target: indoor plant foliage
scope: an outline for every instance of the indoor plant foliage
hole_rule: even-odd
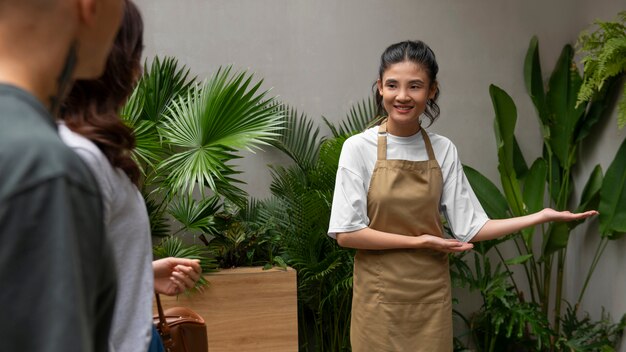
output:
[[[273,218],[280,236],[282,259],[298,272],[299,331],[301,350],[310,351],[344,351],[350,349],[349,332],[352,292],[353,251],[341,248],[327,233],[338,162],[343,143],[349,135],[362,131],[375,115],[374,101],[370,99],[355,106],[340,126],[335,126],[325,120],[327,125],[334,134],[330,138],[320,136],[320,129],[307,116],[287,107],[280,107],[286,114],[285,129],[274,145],[292,159],[293,164],[289,166],[274,166],[271,190],[273,197],[267,204],[272,204],[267,209],[269,217]]]
[[[263,266],[265,270],[277,266],[285,269],[287,265],[280,255],[280,235],[277,222],[282,220],[273,217],[281,212],[273,210],[276,205],[272,204],[272,200],[262,201],[250,198],[242,209],[229,201],[225,201],[221,210],[217,211],[213,217],[214,223],[211,234],[213,238],[209,240],[206,236],[200,234],[200,237],[215,258],[220,268],[230,268],[246,266]]]
[[[601,90],[611,86],[616,83],[615,78],[626,73],[626,10],[618,13],[618,21],[612,22],[596,21],[597,29],[591,32],[585,31],[579,36],[577,45],[582,57],[581,61],[584,67],[584,81],[578,95],[578,104],[590,99]],[[623,93],[618,102],[618,127],[623,128],[626,124],[626,81],[622,87]]]
[[[588,178],[575,212],[599,209],[599,245],[585,282],[575,303],[563,309],[563,279],[569,234],[579,223],[554,223],[540,228],[541,238],[532,227],[502,239],[476,244],[473,271],[464,260],[453,260],[453,278],[458,285],[480,290],[484,305],[473,319],[466,319],[474,333],[474,340],[480,350],[491,351],[502,350],[506,347],[528,350],[612,350],[624,326],[626,319],[615,325],[608,323],[606,318],[599,322],[591,322],[588,317],[581,318],[578,309],[589,279],[608,242],[618,238],[626,231],[626,140],[604,175],[599,164]],[[490,217],[494,219],[530,214],[546,207],[567,211],[573,203],[573,171],[577,162],[578,150],[584,142],[592,126],[605,116],[608,105],[606,94],[595,94],[592,100],[577,104],[578,93],[583,81],[573,61],[573,48],[566,44],[546,87],[542,79],[537,38],[532,38],[525,61],[524,73],[527,90],[536,108],[543,139],[543,153],[528,167],[517,143],[514,132],[517,116],[514,101],[501,89],[492,84],[490,91],[496,116],[494,126],[498,150],[499,170],[503,192],[477,171],[465,165],[465,172],[481,203]],[[512,242],[519,253],[517,257],[505,260],[499,248],[501,242]],[[522,285],[516,281],[511,270],[515,265],[520,265],[526,282]],[[499,262],[495,266],[490,263],[490,252],[497,255]]]
[[[174,235],[186,233],[195,236],[216,232],[214,215],[222,209],[224,198],[242,207],[246,202],[246,193],[236,185],[240,182],[234,176],[239,173],[229,162],[239,157],[236,152],[243,149],[254,150],[274,140],[280,131],[283,118],[280,111],[276,110],[273,96],[268,98],[268,90],[261,90],[262,80],[253,83],[254,75],[245,71],[235,73],[231,67],[220,67],[207,81],[201,82],[189,77],[189,69],[179,66],[175,58],[155,59],[150,66],[146,65],[143,76],[122,112],[125,121],[133,129],[137,141],[133,156],[140,165],[144,176],[141,188],[149,210],[153,235]]]

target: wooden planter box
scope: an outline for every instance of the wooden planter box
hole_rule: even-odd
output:
[[[177,298],[161,295],[161,301],[164,309],[176,306],[189,307],[206,320],[210,352],[241,352],[246,351],[293,352],[298,350],[297,306],[297,287],[296,272],[293,268],[264,270],[260,267],[244,267],[246,268],[225,269],[215,273],[206,274],[205,277],[210,283],[203,293],[193,294],[189,296],[181,295]]]

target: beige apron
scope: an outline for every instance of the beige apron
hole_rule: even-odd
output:
[[[447,253],[427,249],[395,249],[391,250],[358,250],[355,258],[353,298],[351,324],[351,343],[353,352],[404,351],[447,352],[453,350],[451,292]],[[372,176],[367,198],[367,209],[370,220],[369,228],[381,231],[410,236],[429,234],[442,237],[443,233],[439,210],[443,182],[440,168],[435,158],[430,141],[425,131],[421,129],[429,160],[423,161],[387,160],[387,142],[386,123],[379,127],[378,142],[378,157]]]

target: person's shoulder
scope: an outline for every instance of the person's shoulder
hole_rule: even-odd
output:
[[[63,123],[58,123],[58,129],[59,135],[65,144],[81,157],[81,158],[94,172],[108,170],[112,168],[108,160],[104,154],[95,143],[78,133],[73,131]]]
[[[357,134],[351,136],[346,140],[344,144],[352,148],[358,149],[369,146],[375,146],[377,142],[377,132],[378,126],[375,126]]]
[[[12,126],[3,126],[0,132],[0,169],[3,173],[3,179],[0,185],[0,193],[4,196],[19,192],[57,178],[64,178],[72,184],[90,193],[99,193],[91,175],[85,164],[80,160],[78,156],[63,143],[56,132],[54,125],[49,125],[42,118],[38,123],[28,124],[16,124]]]

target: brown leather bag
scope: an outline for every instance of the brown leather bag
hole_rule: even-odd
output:
[[[163,311],[160,300],[159,295],[156,293],[156,299],[158,315],[153,317],[158,330],[166,352],[208,352],[208,341],[205,322],[203,318],[190,309],[183,307],[174,307]]]

